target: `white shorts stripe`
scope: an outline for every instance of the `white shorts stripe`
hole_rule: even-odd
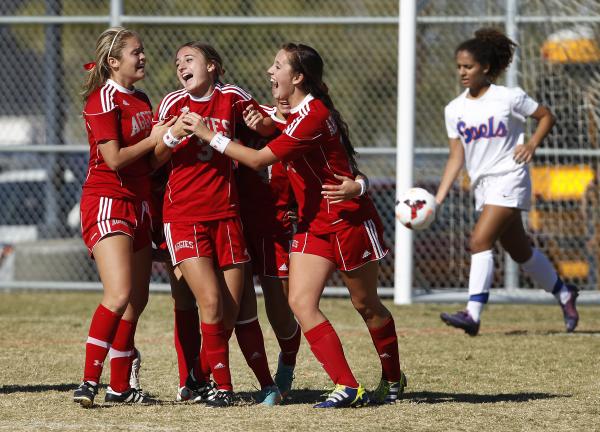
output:
[[[371,218],[368,222],[371,227],[372,232],[375,240],[375,243],[379,251],[379,258],[383,258],[385,256],[385,252],[379,240],[379,236],[378,235],[376,226],[372,219]]]
[[[378,254],[377,258],[379,259],[383,258],[385,254],[383,248],[380,243],[379,240],[379,236],[378,236],[376,227],[372,219],[368,219],[367,223],[373,236],[374,244],[375,247],[377,248]]]
[[[342,261],[343,268],[346,272],[347,268],[343,255],[341,247],[337,233],[335,236],[338,248],[339,254],[342,260]]]
[[[378,259],[382,258],[383,254],[378,241],[376,232],[374,231],[369,223],[373,221],[369,220],[363,222],[364,225],[367,233],[371,242],[375,255],[376,258]]]
[[[175,264],[176,261],[174,253],[174,248],[172,242],[171,234],[170,229],[170,223],[165,223],[164,226],[164,230],[165,238],[169,252],[171,256],[172,263]]]
[[[97,339],[90,336],[88,336],[86,343],[94,345],[108,349],[110,348],[110,344],[108,342]]]
[[[304,253],[304,251],[306,247],[308,239],[308,232],[306,232],[305,235],[304,244],[301,252]]]

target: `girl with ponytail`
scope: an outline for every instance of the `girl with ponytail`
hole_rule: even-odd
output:
[[[522,222],[521,213],[530,209],[531,183],[528,165],[538,147],[554,125],[555,119],[549,109],[533,100],[521,88],[510,88],[494,84],[511,62],[516,44],[502,33],[494,29],[483,28],[475,32],[475,37],[460,44],[455,51],[458,74],[465,91],[445,107],[445,117],[450,149],[450,155],[436,195],[438,205],[442,204],[452,184],[465,164],[474,192],[477,211],[481,213],[470,238],[471,264],[469,283],[469,299],[466,310],[453,314],[443,313],[440,318],[448,325],[462,329],[472,337],[478,334],[483,306],[487,303],[494,272],[492,249],[497,241],[536,283],[555,296],[561,308],[567,332],[573,331],[579,321],[575,303],[578,293],[577,288],[564,283],[546,256],[536,248],[532,248]],[[529,116],[538,122],[535,131],[528,141],[524,139],[525,121]]]
[[[85,65],[88,74],[83,89],[85,104],[83,113],[90,149],[89,167],[80,203],[82,236],[91,256],[95,259],[104,291],[102,300],[92,317],[85,350],[85,363],[82,384],[75,390],[73,399],[84,407],[91,407],[98,390],[102,371],[106,356],[110,357],[110,383],[104,400],[113,403],[146,403],[151,402],[139,388],[132,388],[129,381],[134,357],[140,362],[133,344],[137,320],[147,304],[151,268],[150,213],[150,154],[174,120],[152,126],[152,108],[148,97],[133,85],[144,77],[146,58],[140,37],[135,32],[119,27],[105,30],[97,40],[95,62]]]
[[[347,126],[335,106],[323,81],[323,60],[315,49],[306,45],[287,43],[281,48],[268,72],[271,77],[273,97],[279,101],[288,101],[291,108],[284,131],[260,150],[251,149],[207,128],[200,116],[190,113],[182,116],[187,132],[194,134],[217,151],[256,170],[282,160],[298,205],[298,228],[291,245],[289,273],[289,303],[314,354],[337,387],[324,402],[316,404],[314,408],[334,408],[366,405],[370,398],[354,376],[346,360],[339,337],[319,307],[319,301],[327,280],[336,269],[344,273],[353,305],[365,321],[380,359],[383,374],[379,386],[371,398],[372,403],[394,403],[401,394],[407,381],[400,369],[397,338],[393,318],[377,296],[378,261],[389,251],[382,240],[382,225],[371,199],[365,194],[347,200],[329,199],[322,193],[323,184],[342,184],[340,177],[354,180],[356,169],[355,152],[350,141]]]

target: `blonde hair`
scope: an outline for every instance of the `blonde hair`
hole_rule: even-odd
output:
[[[109,57],[120,59],[124,48],[128,39],[132,37],[140,38],[137,33],[122,27],[113,27],[104,31],[97,39],[95,51],[95,66],[89,70],[83,85],[83,99],[86,100],[93,91],[102,86],[111,75],[111,69],[108,62]]]

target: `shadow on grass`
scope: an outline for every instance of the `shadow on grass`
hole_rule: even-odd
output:
[[[431,392],[424,391],[422,392],[408,392],[403,395],[402,400],[408,400],[417,403],[435,404],[451,402],[468,403],[476,404],[485,403],[516,402],[528,402],[534,400],[539,400],[568,397],[572,395],[565,395],[545,393],[536,393],[530,392],[499,394],[479,394],[457,393]]]
[[[285,405],[302,404],[314,404],[322,401],[326,399],[327,390],[301,389],[292,389],[285,401]],[[258,395],[258,391],[254,392],[236,392],[236,398],[243,403],[249,403],[251,404],[256,402],[255,397]]]
[[[523,330],[512,330],[504,333],[505,335],[510,336],[565,336],[570,337],[579,335],[582,336],[600,336],[600,330],[578,331],[577,330],[571,333],[567,333],[566,331],[562,330],[535,331]]]
[[[79,386],[78,382],[77,384],[41,384],[19,385],[6,385],[0,386],[0,394],[25,393],[34,393],[52,391],[66,392],[75,390]]]

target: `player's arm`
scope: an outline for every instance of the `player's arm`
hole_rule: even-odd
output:
[[[186,133],[192,133],[200,139],[208,143],[218,151],[235,160],[255,170],[259,170],[265,167],[273,164],[279,160],[268,147],[257,150],[252,149],[214,132],[207,127],[201,117],[195,113],[187,113],[183,118]]]
[[[543,140],[549,133],[556,122],[556,118],[548,108],[540,104],[535,111],[531,115],[537,122],[537,126],[535,131],[526,144],[522,145],[516,145],[514,153],[514,160],[519,163],[528,163],[532,160],[536,150]]]
[[[119,170],[129,165],[152,151],[171,125],[174,123],[174,119],[167,122],[159,121],[153,128],[150,135],[137,143],[127,147],[121,147],[118,140],[112,140],[100,141],[98,147],[103,158],[108,167],[114,170]]]
[[[264,116],[257,108],[252,105],[248,105],[243,112],[243,118],[245,123],[247,127],[265,137],[272,136],[277,130],[276,126],[273,120],[268,116]]]
[[[184,130],[183,116],[178,117],[173,117],[169,120],[171,123],[171,127],[164,131],[158,142],[150,156],[150,162],[153,169],[158,169],[167,162],[171,158],[174,148],[181,143],[187,134]]]
[[[452,185],[458,176],[464,164],[464,149],[459,138],[449,138],[449,144],[450,152],[440,184],[435,198],[438,205],[441,205],[448,193]]]
[[[364,174],[357,170],[355,179],[345,176],[334,174],[335,178],[339,180],[342,183],[333,185],[331,184],[324,184],[322,187],[322,194],[324,198],[329,200],[332,205],[343,201],[350,200],[356,197],[364,195],[367,192],[369,183],[368,178]]]

